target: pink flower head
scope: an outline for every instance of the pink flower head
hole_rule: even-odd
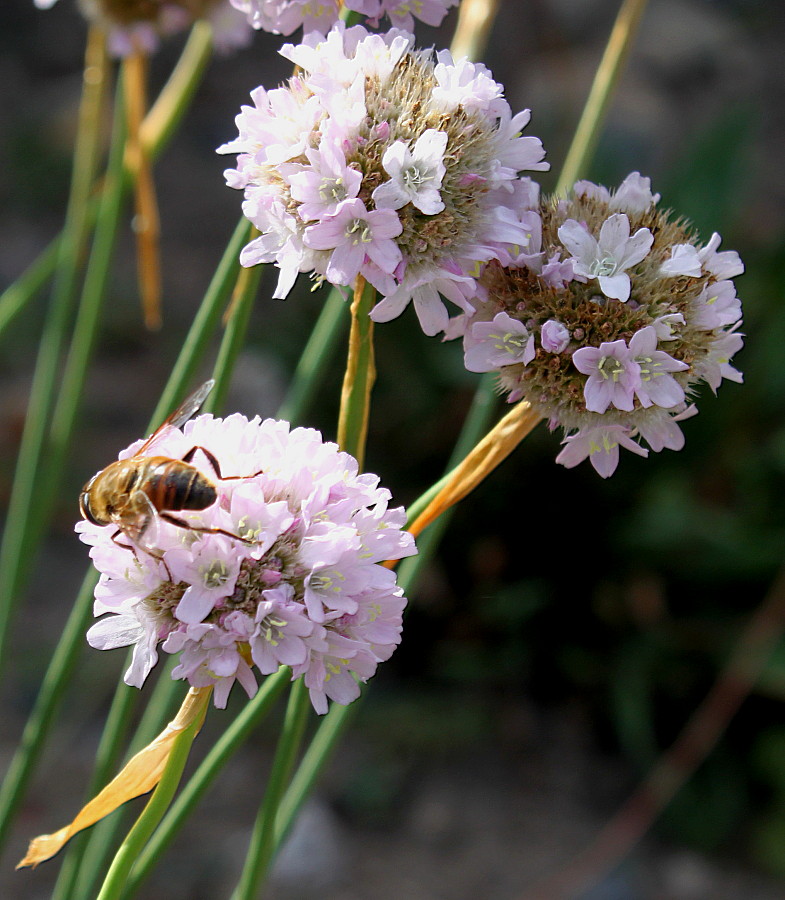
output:
[[[253,665],[263,677],[286,664],[305,677],[315,708],[326,712],[328,698],[348,703],[359,691],[356,679],[366,681],[400,641],[401,616],[405,601],[392,572],[380,563],[416,553],[412,536],[402,530],[404,510],[388,508],[389,495],[374,476],[359,474],[356,461],[311,429],[290,429],[289,423],[234,415],[222,420],[203,414],[180,427],[163,430],[148,451],[177,460],[194,447],[207,449],[220,463],[220,479],[207,454],[197,451],[191,463],[215,488],[218,499],[204,510],[182,511],[184,526],[164,522],[146,532],[143,545],[123,535],[124,546],[112,539],[117,527],[82,522],[76,527],[102,577],[96,590],[95,615],[109,614],[91,627],[87,640],[99,650],[133,645],[133,661],[125,676],[127,683],[140,687],[157,661],[159,648],[180,658],[172,675],[196,686],[215,685],[215,705],[223,706],[235,681],[252,697],[257,685]],[[386,626],[371,627],[377,618]]]
[[[219,148],[219,152],[238,154],[236,167],[225,172],[228,185],[244,192],[243,211],[261,233],[241,254],[243,266],[273,261],[282,269],[275,296],[285,297],[301,271],[346,288],[360,275],[382,295],[371,316],[378,322],[396,317],[412,302],[425,333],[444,331],[449,321],[445,300],[473,313],[479,275],[489,263],[528,260],[540,229],[536,185],[521,173],[548,169],[540,139],[522,133],[531,118],[528,110],[514,114],[488,69],[481,64],[453,59],[447,51],[432,54],[414,49],[412,36],[395,29],[386,34],[370,34],[365,28],[337,23],[327,35],[311,31],[300,44],[286,44],[280,52],[300,70],[285,87],[268,91],[258,87],[237,118],[238,137]],[[357,0],[351,6],[372,15],[408,16],[410,11],[435,22],[452,2]]]
[[[142,50],[148,53],[156,50],[162,38],[178,33],[188,28],[198,19],[206,19],[212,26],[215,45],[219,50],[226,51],[247,45],[252,33],[246,20],[230,5],[229,0],[191,0],[187,3],[182,0],[159,0],[155,3],[136,5],[132,3],[113,3],[106,0],[92,0],[81,4],[85,17],[102,28],[107,33],[107,44],[110,54],[116,57],[124,57],[137,50]],[[50,9],[58,0],[33,0],[38,9]]]
[[[703,381],[715,392],[723,380],[742,381],[730,358],[742,347],[740,302],[732,278],[744,269],[734,251],[719,252],[718,234],[702,247],[693,229],[683,220],[656,208],[660,196],[652,192],[650,180],[633,171],[615,191],[587,181],[577,182],[570,197],[541,197],[525,190],[522,178],[515,184],[516,209],[502,209],[499,249],[483,270],[476,294],[466,298],[470,307],[448,324],[448,338],[463,336],[466,368],[494,373],[509,402],[527,401],[554,429],[560,427],[568,437],[557,460],[571,466],[587,458],[605,478],[617,466],[619,446],[643,454],[635,439],[640,437],[655,451],[681,449],[685,439],[678,423],[696,408],[686,403]],[[527,241],[510,241],[506,232],[516,223],[527,225]],[[503,182],[494,191],[499,197],[504,190]]]

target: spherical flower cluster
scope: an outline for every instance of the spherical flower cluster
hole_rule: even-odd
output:
[[[111,614],[91,627],[87,641],[100,650],[134,644],[133,660],[124,680],[140,688],[157,660],[158,649],[181,656],[172,677],[186,679],[195,687],[215,685],[215,704],[223,708],[235,680],[253,697],[257,687],[252,665],[264,676],[287,664],[296,678],[303,675],[316,711],[327,712],[327,698],[346,705],[359,695],[358,681],[366,681],[399,644],[405,599],[393,572],[379,563],[416,553],[412,536],[403,530],[404,510],[387,508],[390,495],[372,474],[359,474],[356,460],[310,428],[292,429],[283,421],[252,419],[236,414],[222,420],[203,414],[180,428],[167,427],[146,452],[179,460],[194,448],[193,464],[216,486],[217,500],[204,511],[176,513],[192,527],[172,524],[159,517],[136,543],[112,526],[80,522],[76,527],[101,575],[95,594],[95,615]],[[120,458],[132,457],[140,442],[120,454]],[[205,450],[219,461],[220,479]]]
[[[341,6],[367,17],[368,23],[376,27],[385,15],[394,26],[412,31],[415,17],[432,26],[439,26],[449,8],[457,5],[458,0],[360,0],[346,0],[343,4],[338,0],[231,0],[232,5],[247,15],[249,23],[255,28],[278,34],[289,35],[302,25],[305,32],[315,30],[326,32],[338,21]]]
[[[495,262],[486,268],[474,312],[451,322],[450,335],[463,334],[466,368],[476,372],[498,371],[500,384],[512,402],[525,398],[555,426],[568,432],[557,461],[570,468],[588,457],[598,473],[607,478],[616,468],[620,446],[645,457],[649,452],[633,438],[642,437],[652,450],[681,449],[685,439],[677,422],[696,411],[688,402],[699,382],[705,381],[715,393],[723,378],[741,382],[741,374],[729,364],[731,357],[742,347],[741,308],[732,279],[744,270],[736,252],[719,252],[720,237],[717,233],[703,246],[688,225],[656,207],[660,196],[651,193],[649,180],[633,172],[615,192],[586,181],[578,182],[570,199],[543,199],[531,220],[532,240],[505,268]]]
[[[300,68],[286,87],[268,91],[259,86],[251,95],[255,106],[243,108],[236,120],[240,137],[218,149],[222,153],[239,153],[237,168],[225,172],[229,186],[244,190],[244,213],[262,233],[241,252],[244,266],[275,262],[281,271],[274,297],[286,297],[299,272],[312,272],[335,285],[351,285],[359,274],[383,296],[370,315],[378,322],[397,317],[412,300],[427,335],[446,329],[449,319],[441,295],[470,313],[480,267],[492,259],[507,259],[511,248],[526,248],[531,237],[527,213],[521,218],[516,209],[536,192],[530,180],[519,175],[522,170],[547,170],[541,141],[519,134],[529,120],[528,110],[513,116],[498,84],[483,65],[453,59],[447,51],[432,54],[413,50],[413,37],[398,31],[374,36],[358,25],[346,30],[339,24],[325,38],[313,32],[299,45],[285,45],[281,53]]]
[[[86,17],[106,29],[109,50],[112,55],[122,57],[136,50],[151,52],[157,48],[160,38],[183,31],[199,19],[206,19],[212,24],[215,45],[220,50],[227,50],[245,45],[249,42],[252,32],[246,19],[237,12],[227,0],[128,0],[78,0]],[[34,0],[36,6],[43,9],[51,8],[58,0]]]

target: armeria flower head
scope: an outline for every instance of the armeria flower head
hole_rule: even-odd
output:
[[[220,462],[219,478],[206,454],[196,451],[191,462],[216,486],[217,500],[203,511],[178,513],[191,528],[159,520],[153,538],[133,542],[126,533],[116,540],[117,527],[81,522],[76,527],[102,577],[96,590],[95,615],[108,614],[89,629],[88,641],[99,650],[133,645],[133,661],[124,678],[139,688],[157,661],[159,651],[180,656],[172,675],[196,686],[215,685],[215,704],[223,707],[236,680],[251,697],[257,688],[254,666],[264,676],[287,664],[295,677],[304,676],[316,710],[326,712],[328,697],[345,704],[359,693],[358,680],[365,682],[399,642],[404,598],[392,572],[380,563],[416,553],[412,536],[403,530],[405,511],[388,507],[390,496],[373,475],[359,474],[356,461],[312,429],[292,428],[285,422],[233,415],[223,420],[204,414],[178,428],[166,428],[146,450],[150,455],[180,458],[192,447],[204,448]],[[125,458],[139,448],[137,443],[120,455]]]
[[[305,33],[312,31],[326,32],[338,21],[341,7],[341,0],[230,0],[233,6],[244,13],[253,27],[278,34],[289,35],[302,26]],[[415,17],[432,26],[438,26],[449,8],[458,4],[457,0],[369,0],[344,0],[346,8],[367,17],[369,25],[378,26],[380,20],[386,15],[394,26],[412,31]]]
[[[604,478],[616,469],[620,447],[647,455],[635,439],[642,438],[652,450],[681,449],[685,440],[678,423],[696,410],[688,402],[701,381],[715,391],[723,379],[741,381],[742,376],[729,362],[744,342],[739,331],[741,308],[732,279],[744,270],[736,252],[718,250],[720,239],[716,233],[705,246],[687,225],[657,208],[658,195],[652,193],[649,180],[633,172],[615,192],[583,180],[569,199],[545,198],[538,202],[541,224],[525,253],[487,266],[481,279],[482,299],[474,298],[475,312],[452,320],[449,336],[464,335],[465,365],[471,371],[498,371],[500,384],[512,402],[523,398],[568,435],[557,461],[571,467],[586,458]],[[528,350],[514,354],[513,344]]]
[[[520,135],[529,120],[528,111],[514,115],[486,67],[439,52],[436,63],[429,52],[413,50],[413,37],[395,30],[383,35],[340,23],[326,35],[310,33],[301,45],[285,45],[281,52],[301,70],[285,87],[267,92],[261,87],[252,92],[254,107],[244,107],[237,119],[239,137],[218,150],[238,154],[237,168],[226,171],[227,184],[245,192],[244,212],[262,234],[246,247],[241,258],[244,265],[273,261],[282,269],[274,297],[285,298],[297,272],[309,272],[336,285],[349,286],[358,275],[370,281],[383,297],[370,315],[378,322],[397,317],[411,301],[426,333],[435,334],[449,325],[445,298],[470,314],[480,271],[491,259],[505,260],[524,251],[539,230],[537,211],[520,212],[520,197],[534,194],[522,171],[548,169],[540,140]]]
[[[213,27],[214,41],[219,49],[228,50],[248,44],[252,34],[248,24],[227,0],[124,0],[80,0],[79,4],[88,20],[101,26],[107,33],[108,47],[113,56],[123,57],[136,50],[150,52],[156,49],[161,38],[187,29],[198,19],[208,20]],[[54,5],[57,0],[34,0],[36,6],[45,10]]]

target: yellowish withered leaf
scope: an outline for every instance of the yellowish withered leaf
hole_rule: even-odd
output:
[[[53,834],[41,835],[31,840],[26,856],[17,865],[16,869],[28,866],[34,867],[55,855],[71,837],[105,817],[127,801],[146,793],[153,789],[159,782],[169,757],[174,742],[184,729],[193,724],[197,731],[201,728],[213,687],[190,689],[177,715],[153,741],[134,756],[117,776],[94,798],[83,807],[71,823]]]

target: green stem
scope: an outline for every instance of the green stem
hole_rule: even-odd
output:
[[[244,342],[263,267],[255,267],[241,270],[231,302],[231,318],[227,324],[214,367],[213,374],[215,385],[203,408],[205,412],[214,412],[222,409],[237,359]]]
[[[292,772],[302,739],[310,708],[309,695],[303,679],[299,678],[293,683],[283,726],[261,808],[256,820],[244,868],[232,900],[252,900],[256,898],[274,857],[276,847],[275,826],[278,808],[287,783]]]
[[[577,180],[584,175],[593,156],[605,121],[610,103],[639,26],[647,0],[624,0],[621,7],[596,74],[555,190],[555,194],[566,194]]]
[[[223,733],[192,776],[170,808],[161,824],[144,849],[132,871],[124,896],[125,900],[135,895],[141,884],[149,875],[188,817],[223,768],[271,709],[291,676],[289,668],[281,668],[275,674],[268,676],[253,699],[247,703],[236,718]]]
[[[26,545],[30,554],[38,543],[50,514],[65,465],[77,417],[84,393],[84,388],[105,301],[122,207],[123,156],[125,143],[125,128],[122,108],[118,107],[104,191],[101,196],[92,247],[67,358],[52,416],[46,454],[39,464],[35,498],[29,513],[29,525],[18,521],[17,528],[27,527]]]
[[[84,634],[92,612],[93,593],[98,580],[97,574],[92,569],[87,575],[63,631],[63,635],[55,650],[34,705],[26,724],[18,747],[4,776],[0,790],[0,848],[5,844],[14,815],[42,751],[62,698],[71,681],[84,641]]]
[[[181,778],[194,739],[200,728],[211,697],[211,692],[203,689],[204,693],[200,699],[200,715],[190,722],[174,740],[162,776],[145,808],[124,841],[114,859],[98,896],[98,900],[120,900],[130,870],[142,849],[170,805]]]
[[[205,21],[197,21],[193,26],[187,42],[167,82],[146,116],[141,128],[140,137],[146,153],[154,161],[174,135],[178,126],[191,104],[212,55],[212,27]]]
[[[283,403],[278,413],[279,418],[292,422],[302,421],[305,412],[312,401],[320,385],[322,374],[328,366],[347,321],[345,313],[346,300],[339,290],[334,287],[330,292],[299,360]]]
[[[359,699],[347,707],[334,703],[327,714],[322,720],[307,749],[300,764],[280,802],[275,823],[276,851],[288,834],[300,809],[312,790],[315,783],[330,758],[337,744],[358,707]]]
[[[0,660],[3,660],[7,633],[17,598],[30,565],[30,522],[37,493],[38,481],[57,383],[63,345],[72,316],[77,282],[88,232],[85,208],[94,179],[104,92],[105,53],[98,31],[91,29],[85,59],[85,71],[93,71],[94,75],[84,79],[71,185],[63,237],[60,243],[51,301],[41,337],[25,423],[0,551]]]
[[[375,302],[375,289],[358,276],[351,308],[351,320],[348,357],[342,390],[338,426],[338,444],[341,449],[353,455],[362,469],[367,433],[370,408],[370,395],[376,376],[373,342],[373,322],[368,315]]]
[[[67,900],[74,897],[90,897],[95,895],[98,880],[106,869],[115,847],[115,835],[127,819],[127,810],[123,810],[99,822],[86,834],[79,834],[69,845],[51,900]],[[117,768],[120,754],[139,695],[139,691],[122,684],[111,708],[97,752],[93,774],[86,793],[87,797],[94,797],[109,779],[109,774]],[[176,662],[172,659],[164,666],[145,709],[131,745],[125,754],[126,761],[150,742],[162,729],[164,723],[172,718],[175,696],[180,683],[171,679],[171,671]]]
[[[59,258],[62,235],[53,241],[49,245],[18,279],[0,294],[0,337],[12,322],[38,295],[50,280]]]
[[[168,143],[192,100],[211,55],[212,45],[212,29],[206,22],[196,22],[187,43],[169,79],[146,117],[141,130],[142,142],[151,160],[156,159]],[[65,229],[49,245],[16,281],[0,295],[0,336],[12,321],[37,295],[52,276],[66,238]],[[100,198],[90,197],[85,207],[88,226],[94,222]],[[128,169],[124,173],[124,192],[131,186]]]

